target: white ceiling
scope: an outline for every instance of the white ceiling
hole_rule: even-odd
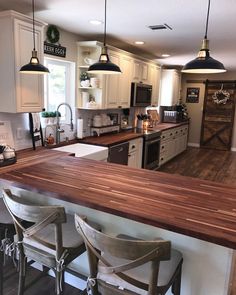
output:
[[[208,0],[115,0],[107,0],[107,24],[108,44],[133,52],[152,59],[158,59],[158,63],[172,65],[183,65],[195,57],[199,49],[204,36],[206,16]],[[87,40],[98,40],[102,41],[103,31],[103,25],[95,26],[90,24],[89,20],[93,19],[104,20],[104,0],[35,0],[36,17],[50,23],[69,31],[76,33]],[[211,0],[211,6],[208,35],[210,42],[211,56],[222,62],[228,70],[236,70],[236,37],[235,33],[236,21],[236,0]],[[0,0],[0,10],[11,9],[30,15],[31,15],[31,0]],[[164,24],[168,24],[173,30],[152,31],[147,27],[151,25]],[[137,46],[132,43],[141,40],[145,42],[145,45]],[[172,56],[164,59],[159,57],[164,53],[168,53]]]

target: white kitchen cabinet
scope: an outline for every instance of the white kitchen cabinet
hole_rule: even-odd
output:
[[[171,106],[177,104],[180,98],[181,82],[181,73],[178,71],[174,69],[163,69],[161,75],[160,98],[160,102],[159,105],[166,106]]]
[[[132,68],[132,58],[128,56],[121,54],[120,57],[120,68],[122,72],[122,73],[119,77],[119,82],[118,101],[118,107],[125,108],[129,108],[130,106],[131,86],[131,73],[130,69]]]
[[[131,79],[130,69],[132,65],[132,60],[130,57],[120,53],[111,51],[110,50],[109,55],[111,61],[119,66],[122,72],[120,75],[110,75],[106,77],[106,86],[107,84],[106,93],[106,107],[109,108],[129,108],[130,106]]]
[[[156,66],[158,65],[151,64],[150,66],[149,64],[149,82],[152,86],[152,103],[151,101],[152,106],[158,106],[159,97],[160,87],[160,71],[161,73],[160,67]]]
[[[19,71],[21,67],[29,62],[32,55],[33,43],[32,20],[31,18],[14,11],[2,11],[0,14],[0,26],[5,29],[0,30],[0,64],[1,78],[0,82],[1,96],[0,112],[9,112],[13,113],[22,112],[38,112],[42,110],[43,106],[43,79],[42,75],[29,75],[20,73]],[[35,20],[35,27],[36,49],[38,52],[38,57],[42,64],[43,62],[43,27],[46,24]]]
[[[186,150],[187,146],[188,130],[188,125],[186,124],[179,127],[173,128],[167,130],[162,132],[161,135],[160,154],[159,163],[160,167],[162,165],[176,156]]]
[[[129,148],[128,161],[128,165],[129,167],[138,168],[142,168],[142,161],[143,143],[143,138],[141,137],[130,141],[129,142]]]
[[[149,71],[149,67],[148,63],[145,62],[141,60],[138,60],[134,59],[133,62],[133,76],[132,78],[133,82],[139,82],[148,83],[148,82],[149,76],[148,78]]]
[[[116,74],[114,75],[107,75],[106,78],[106,103],[105,107],[108,108],[115,108],[119,107],[119,90],[120,76],[124,74]],[[113,52],[109,51],[109,57],[111,62],[119,66],[120,66],[120,57],[118,53]]]

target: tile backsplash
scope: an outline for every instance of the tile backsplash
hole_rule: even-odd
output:
[[[12,129],[14,144],[14,149],[18,150],[32,147],[32,142],[30,132],[29,121],[29,117],[28,113],[19,113],[15,114],[11,113],[0,113],[0,121],[10,121]],[[76,109],[73,120],[74,126],[74,130],[70,132],[70,126],[67,124],[61,124],[61,128],[62,128],[66,131],[61,134],[61,141],[65,141],[68,137],[69,140],[76,138],[77,133],[76,128],[77,118],[83,118],[83,136],[85,137],[91,135],[90,128],[93,123],[93,117],[96,115],[105,113],[106,114],[118,114],[118,124],[120,124],[121,118],[125,115],[122,109],[96,110],[88,110]],[[129,108],[129,125],[136,127],[136,115],[141,112],[144,113],[146,108]],[[46,130],[43,127],[43,135],[45,139],[51,132],[56,139],[56,125],[51,125],[53,126],[48,126]],[[36,144],[36,147],[42,143],[39,140]]]

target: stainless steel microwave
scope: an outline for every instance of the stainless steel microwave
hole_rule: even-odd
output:
[[[133,83],[135,82],[131,83],[131,106],[144,107],[149,106],[151,105],[152,89],[152,85],[149,85],[141,83]]]

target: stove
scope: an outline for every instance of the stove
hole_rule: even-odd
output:
[[[159,166],[160,144],[161,132],[160,130],[151,130],[135,129],[135,132],[138,133],[143,134],[144,141],[143,148],[143,158],[142,167],[145,169],[154,170],[158,170]]]

